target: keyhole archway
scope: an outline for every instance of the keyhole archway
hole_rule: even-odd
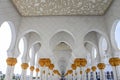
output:
[[[12,40],[13,35],[12,34],[12,30],[10,24],[6,21],[2,23],[0,27],[0,59],[1,65],[0,63],[1,67],[0,65],[0,70],[4,75],[6,72],[7,63],[6,65],[7,52],[10,47]]]

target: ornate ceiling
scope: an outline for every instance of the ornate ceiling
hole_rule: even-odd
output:
[[[110,5],[112,1],[113,0],[12,0],[12,1],[21,15],[24,16],[36,16],[51,15],[103,15],[106,11],[107,9]]]

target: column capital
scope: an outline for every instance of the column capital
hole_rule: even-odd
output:
[[[96,71],[97,67],[96,69],[96,66],[92,66],[91,68],[93,72]]]
[[[120,64],[120,58],[118,57],[114,57],[109,59],[109,64],[110,62],[111,66],[119,66]]]
[[[85,67],[87,63],[87,60],[84,58],[77,58],[74,60],[74,64],[79,67]]]
[[[100,63],[96,66],[101,70],[102,70],[106,67],[104,63]]]
[[[40,71],[39,68],[36,68],[36,72],[38,73]]]
[[[89,73],[90,72],[90,68],[87,68],[86,71],[86,73]]]
[[[34,66],[30,66],[30,70],[33,71],[34,71]]]
[[[28,63],[22,63],[21,65],[22,69],[26,70],[29,66]]]
[[[17,64],[17,59],[12,57],[9,57],[6,59],[7,65],[11,66],[15,66],[16,62]]]
[[[54,64],[50,64],[49,67],[50,70],[53,70],[54,66]]]
[[[73,70],[76,70],[77,66],[74,64],[72,64],[71,67]]]

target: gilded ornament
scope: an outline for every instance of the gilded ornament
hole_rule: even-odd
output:
[[[38,73],[40,71],[39,68],[36,68],[36,72]]]
[[[105,64],[104,63],[100,63],[96,66],[101,70],[105,68]]]
[[[50,64],[49,67],[50,70],[53,70],[54,66],[54,64]]]
[[[90,68],[87,68],[86,71],[86,73],[89,73],[90,72]]]
[[[120,58],[116,57],[112,58],[111,59],[110,57],[109,62],[111,65],[112,66],[119,66],[120,64]]]
[[[26,70],[29,66],[28,63],[22,63],[21,65],[22,69]]]
[[[34,70],[34,66],[31,66],[30,69],[32,72]]]
[[[76,70],[76,65],[74,64],[72,64],[71,67],[73,70]]]
[[[92,68],[91,68],[93,72],[96,71],[97,67],[96,69],[96,66],[92,66]]]
[[[15,58],[8,57],[6,61],[7,63],[7,65],[11,66],[15,66],[16,62],[17,64],[17,59]]]
[[[74,64],[76,64],[76,66],[81,67],[85,67],[87,63],[87,60],[84,58],[77,58],[74,60]]]

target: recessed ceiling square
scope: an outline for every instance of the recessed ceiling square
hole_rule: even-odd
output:
[[[103,15],[106,11],[108,7],[109,9],[110,3],[111,5],[112,0],[12,0],[13,3],[16,7],[19,12],[22,16],[36,16],[51,15]]]

